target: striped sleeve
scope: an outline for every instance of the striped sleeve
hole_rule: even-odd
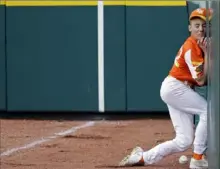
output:
[[[187,49],[189,50],[186,50],[184,57],[186,63],[191,73],[193,79],[196,79],[200,77],[203,73],[204,60],[202,56],[203,55],[198,55],[195,49],[191,48]]]

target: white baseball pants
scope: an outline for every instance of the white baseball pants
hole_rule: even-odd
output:
[[[147,151],[143,154],[146,164],[152,164],[157,162],[166,156],[170,154],[184,151],[191,147],[192,143],[194,144],[194,152],[198,154],[203,154],[206,149],[207,145],[207,101],[201,96],[188,86],[182,82],[172,77],[168,76],[163,82],[161,87],[160,94],[163,101],[167,104],[171,119],[176,133],[176,137],[172,140],[162,143],[151,149]],[[193,116],[195,114],[199,115],[200,119],[194,135],[194,131]]]

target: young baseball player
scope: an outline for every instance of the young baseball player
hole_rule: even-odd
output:
[[[186,40],[179,50],[169,74],[162,83],[160,91],[160,95],[162,99],[167,105],[174,128],[175,129],[176,137],[172,140],[162,143],[147,151],[143,151],[142,147],[137,147],[118,164],[121,166],[130,166],[149,165],[157,162],[168,155],[175,153],[184,151],[191,147],[192,143],[194,145],[192,157],[190,163],[190,169],[201,169],[208,168],[208,161],[202,157],[207,147],[207,101],[201,96],[193,90],[194,86],[202,86],[206,84],[207,72],[207,46],[208,40],[205,36],[206,32],[206,16],[209,11],[209,20],[211,20],[211,10],[208,11],[204,8],[199,8],[192,12],[189,18],[189,30],[191,34]],[[200,118],[197,128],[194,134],[193,115],[198,114]]]

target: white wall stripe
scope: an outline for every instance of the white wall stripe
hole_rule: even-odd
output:
[[[98,7],[97,5],[98,11],[98,96],[99,112],[104,112],[105,110],[105,104],[104,79],[104,7],[103,0],[98,0]]]

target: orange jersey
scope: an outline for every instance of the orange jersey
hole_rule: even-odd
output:
[[[179,50],[179,51],[176,57],[172,68],[169,73],[169,75],[170,75],[181,81],[186,81],[195,85],[197,85],[195,79],[202,75],[203,71],[204,60],[204,56],[203,52],[196,42],[196,40],[191,37],[189,37],[184,43]]]

